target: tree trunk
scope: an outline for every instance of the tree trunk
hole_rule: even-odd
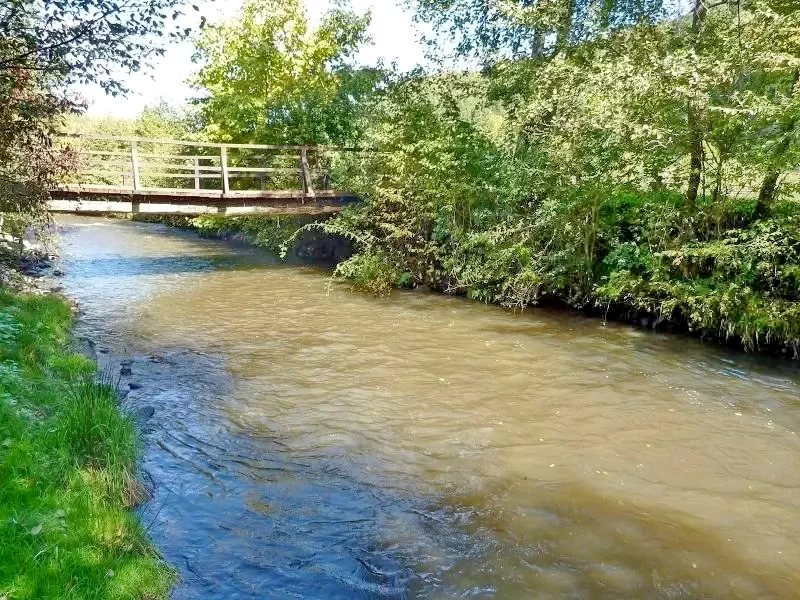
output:
[[[766,173],[761,186],[756,207],[756,214],[761,215],[765,214],[768,206],[774,199],[780,173],[777,168],[771,168]],[[789,134],[796,124],[796,118],[789,118],[781,125],[780,132],[783,137],[776,146],[774,154],[774,159],[780,159],[783,154],[789,149],[790,143],[790,138]],[[790,98],[797,92],[797,85],[800,78],[800,70],[795,70],[789,93]]]
[[[530,56],[533,58],[538,58],[542,56],[544,52],[544,41],[545,35],[542,29],[537,25],[533,31],[531,36],[530,47]]]
[[[687,204],[690,209],[694,208],[696,202],[701,181],[703,166],[703,132],[700,125],[698,111],[690,102],[688,110],[689,114],[689,118],[688,122],[690,133],[690,171],[686,196],[687,200]]]
[[[600,28],[603,32],[609,29],[611,22],[611,16],[613,11],[615,7],[615,0],[603,0],[601,9],[600,14]]]
[[[774,170],[771,170],[766,173],[760,189],[756,207],[756,215],[764,215],[768,206],[774,198],[777,187],[779,172]]]
[[[691,99],[688,103],[688,117],[690,156],[690,170],[686,196],[688,208],[693,209],[695,205],[702,177],[703,163],[703,143],[704,139],[703,122],[701,111]],[[695,50],[697,49],[701,30],[707,14],[707,8],[704,0],[695,0],[692,17],[692,44]]]
[[[558,26],[556,42],[556,52],[566,51],[569,45],[573,19],[575,10],[575,0],[565,0],[564,13]]]
[[[716,172],[714,189],[712,193],[712,201],[715,203],[720,200],[722,192],[724,162],[725,162],[723,155],[720,155],[718,159]]]

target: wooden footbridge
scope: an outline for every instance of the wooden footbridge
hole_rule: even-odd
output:
[[[334,189],[331,172],[344,153],[358,151],[351,148],[241,144],[223,144],[177,140],[78,134],[57,136],[55,143],[76,163],[74,172],[51,190],[50,212],[91,214],[128,213],[174,215],[313,215],[337,212],[355,198],[353,194]]]

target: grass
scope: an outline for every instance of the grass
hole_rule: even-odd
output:
[[[95,364],[69,350],[72,316],[67,304],[55,297],[18,296],[0,290],[0,600],[61,598],[90,599],[166,599],[174,579],[173,571],[156,555],[130,506],[142,498],[133,475],[138,445],[135,427],[118,406],[115,387],[95,381]]]

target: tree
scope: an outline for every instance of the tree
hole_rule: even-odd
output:
[[[800,116],[800,11],[791,0],[768,0],[756,3],[756,17],[753,29],[756,36],[763,40],[758,46],[760,61],[765,69],[778,76],[768,82],[764,96],[769,102],[771,126],[766,129],[769,133],[764,151],[766,166],[758,197],[758,211],[762,213],[775,198],[781,172],[797,166],[800,160],[797,154]]]
[[[373,92],[382,75],[378,69],[356,69],[349,60],[366,40],[370,17],[338,8],[329,11],[315,30],[311,29],[301,0],[248,0],[236,22],[207,28],[197,42],[196,58],[202,66],[195,80],[196,87],[205,94],[199,101],[208,134],[212,138],[237,142],[303,144],[348,144],[355,140],[361,102]]]
[[[165,41],[183,37],[190,32],[179,21],[181,0],[5,0],[0,6],[0,192],[2,199],[0,211],[42,216],[49,184],[53,177],[70,165],[71,155],[55,151],[50,145],[50,134],[58,128],[62,115],[81,109],[81,99],[68,92],[69,86],[76,83],[97,83],[112,95],[127,91],[118,73],[142,69],[150,58],[163,52]]]
[[[163,53],[165,40],[183,38],[192,30],[179,23],[181,0],[5,0],[0,9],[0,73],[6,77],[13,77],[14,73],[39,72],[53,76],[49,83],[63,85],[92,82],[99,84],[111,94],[127,92],[124,85],[115,74],[115,70],[139,71],[154,56]]]
[[[570,47],[593,39],[604,32],[631,25],[644,20],[653,22],[664,16],[663,0],[644,0],[634,2],[630,0],[406,0],[415,10],[416,21],[432,25],[435,34],[428,42],[439,57],[443,50],[441,39],[457,41],[452,50],[459,57],[471,57],[488,66],[501,59],[515,59],[548,56],[565,51]]]

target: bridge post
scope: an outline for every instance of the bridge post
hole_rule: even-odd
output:
[[[227,148],[223,145],[220,150],[221,169],[222,175],[222,190],[224,194],[229,193],[230,190],[229,185],[228,167],[227,158]]]
[[[315,193],[313,189],[313,185],[308,161],[307,150],[306,148],[301,148],[301,171],[304,196],[303,201],[306,197],[315,198]]]
[[[138,141],[131,141],[131,161],[133,180],[133,187],[134,191],[139,190],[140,188],[139,158],[138,149]]]
[[[200,177],[199,158],[195,157],[193,160],[194,168],[194,186],[195,190],[201,190],[200,183]]]

